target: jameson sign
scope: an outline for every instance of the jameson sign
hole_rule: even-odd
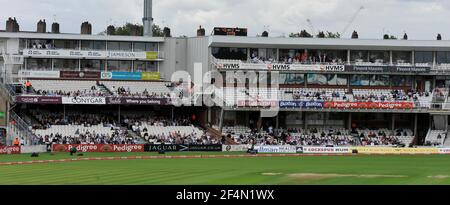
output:
[[[15,103],[26,104],[61,104],[62,102],[62,98],[60,97],[54,97],[36,96],[19,96],[15,97]]]
[[[63,97],[62,100],[62,104],[66,104],[83,105],[102,105],[106,104],[106,99],[103,97]]]
[[[131,60],[135,59],[144,60],[157,60],[159,52],[138,52],[116,51],[93,51],[71,50],[56,50],[34,49],[24,49],[23,52],[25,57],[48,58],[48,57],[57,58],[73,58],[80,59],[78,58],[97,59],[124,59]]]
[[[144,145],[140,144],[132,144],[128,145],[122,144],[123,145],[107,144],[102,144],[92,145],[88,144],[84,145],[77,145],[73,144],[69,145],[67,144],[55,145],[56,144],[52,145],[52,152],[70,152],[71,148],[76,148],[78,152],[144,152]]]
[[[20,154],[21,152],[21,147],[19,146],[0,146],[0,155],[4,155],[7,154],[5,155],[16,154]]]
[[[115,104],[134,105],[166,105],[167,103],[167,99],[159,98],[143,98],[123,97],[109,97],[107,98],[106,99],[106,104]]]

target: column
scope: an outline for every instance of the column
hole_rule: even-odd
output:
[[[418,114],[416,113],[414,117],[414,136],[417,137],[418,133],[418,128],[417,130],[418,122]]]
[[[225,113],[223,106],[221,109],[219,120],[219,130],[222,134],[223,125],[224,111]]]
[[[275,128],[278,129],[279,129],[279,114],[281,113],[278,113],[277,117],[276,115],[276,124]]]
[[[352,128],[352,113],[348,113],[348,130],[351,130]]]
[[[392,114],[391,126],[391,130],[394,130],[395,128],[395,114]]]
[[[347,50],[347,64],[350,65],[351,63],[351,51],[349,50]]]
[[[304,112],[303,116],[304,122],[304,129],[307,130],[308,128],[308,121],[307,123],[308,119],[308,115],[307,112]]]

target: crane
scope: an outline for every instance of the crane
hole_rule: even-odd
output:
[[[358,15],[361,11],[365,9],[365,7],[363,6],[361,6],[352,17],[351,19],[348,23],[344,29],[341,34],[341,36],[344,36],[348,29],[355,20]]]

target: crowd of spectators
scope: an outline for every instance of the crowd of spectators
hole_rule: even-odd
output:
[[[353,97],[353,101],[360,102],[380,102],[405,101],[418,101],[421,99],[419,98],[429,97],[431,94],[428,92],[419,92],[412,90],[410,90],[406,92],[402,90],[393,90],[389,93],[376,93],[368,91],[367,93],[363,95],[359,94],[354,94]]]
[[[83,125],[88,127],[94,125],[99,125],[110,126],[116,124],[116,119],[112,115],[104,114],[82,114],[74,112],[68,113],[65,115],[60,112],[52,112],[40,110],[29,110],[30,114],[40,123],[32,126],[36,129],[45,129],[50,127],[53,125]]]
[[[149,92],[146,88],[142,93],[136,92],[132,92],[129,88],[120,87],[116,89],[117,93],[118,96],[125,97],[133,97],[144,98],[142,97],[149,98],[170,98],[170,94],[168,93],[161,93]]]
[[[263,145],[283,145],[306,146],[360,146],[358,145],[367,146],[401,146],[403,145],[401,141],[398,137],[404,136],[408,136],[407,132],[400,129],[387,133],[384,131],[373,131],[355,130],[331,129],[322,129],[312,128],[307,130],[299,129],[278,129],[273,131],[265,131],[259,132],[255,130],[245,133],[237,133],[229,132],[223,133],[228,137],[234,140],[238,144],[247,144],[255,142],[256,144]]]
[[[38,142],[37,144],[43,145],[60,144],[136,144],[138,140],[128,135],[128,132],[125,130],[116,130],[111,134],[100,134],[86,130],[84,131],[78,131],[74,136],[70,135],[65,135],[58,133],[53,133],[49,135],[42,136],[37,134]]]

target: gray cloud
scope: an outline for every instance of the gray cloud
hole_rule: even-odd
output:
[[[207,33],[211,32],[214,26],[245,27],[249,28],[250,35],[260,34],[267,26],[271,36],[287,35],[291,32],[297,32],[302,29],[309,29],[306,19],[311,19],[316,30],[327,30],[335,32],[341,32],[361,5],[365,7],[351,25],[345,37],[350,36],[352,30],[357,30],[361,38],[381,38],[384,32],[401,37],[406,31],[411,39],[434,39],[437,33],[443,34],[444,39],[450,35],[450,28],[446,21],[450,16],[450,2],[443,0],[388,0],[384,1],[374,0],[237,0],[154,0],[154,17],[157,24],[170,27],[174,36],[186,35],[191,36],[195,35],[196,29],[200,24],[207,29]],[[121,25],[126,22],[141,23],[143,0],[79,0],[75,1],[61,0],[0,0],[0,5],[8,5],[0,7],[0,28],[4,28],[6,18],[16,16],[23,30],[35,30],[36,24],[39,19],[46,19],[50,25],[54,18],[60,23],[62,32],[79,33],[81,22],[90,20],[96,33],[102,31],[109,24]]]

